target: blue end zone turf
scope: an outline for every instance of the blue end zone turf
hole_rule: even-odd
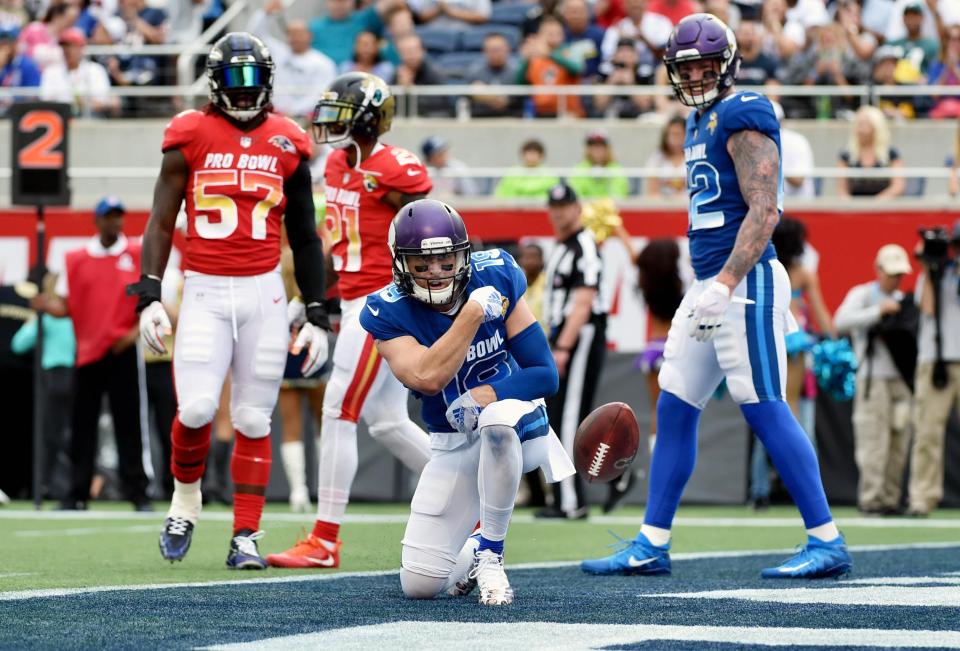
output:
[[[517,596],[514,606],[497,608],[479,606],[474,597],[411,602],[402,598],[397,575],[351,577],[331,580],[90,593],[55,597],[0,601],[0,648],[180,648],[259,641],[293,635],[335,633],[335,629],[387,631],[391,623],[420,622],[410,630],[474,623],[544,622],[577,624],[583,628],[624,637],[598,648],[619,649],[736,648],[737,641],[712,641],[708,635],[680,640],[671,637],[631,641],[630,630],[653,630],[649,625],[747,631],[754,628],[859,629],[878,631],[875,636],[899,631],[960,641],[960,547],[855,552],[856,573],[848,580],[770,582],[759,579],[759,570],[782,559],[782,555],[707,558],[675,561],[672,577],[598,577],[583,575],[577,566],[508,571]],[[503,647],[526,627],[509,626],[491,630],[488,647]],[[836,647],[842,644],[807,644],[791,635],[786,641],[796,640],[791,649]],[[423,646],[423,638],[406,640]],[[392,646],[405,640],[390,638]],[[872,644],[867,634],[860,643]]]

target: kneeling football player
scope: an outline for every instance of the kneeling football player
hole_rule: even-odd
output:
[[[367,297],[360,324],[374,337],[378,349],[396,376],[422,400],[422,414],[431,436],[432,455],[419,480],[403,541],[401,586],[408,598],[432,598],[443,592],[462,596],[478,585],[480,603],[492,606],[512,603],[513,593],[503,567],[504,542],[522,474],[540,466],[551,483],[575,472],[556,435],[550,429],[542,399],[556,392],[560,380],[545,337],[523,297],[527,285],[522,271],[509,254],[498,249],[473,253],[462,218],[452,207],[435,200],[423,199],[404,206],[391,223],[389,241],[393,257],[394,283]],[[479,518],[480,533],[470,536]]]

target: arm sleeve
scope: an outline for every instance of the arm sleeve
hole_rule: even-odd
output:
[[[286,210],[284,219],[291,248],[294,258],[295,277],[306,305],[323,301],[325,287],[323,254],[320,240],[316,232],[315,215],[309,168],[305,161],[301,161],[294,173],[284,183],[284,193],[287,198]]]
[[[527,400],[534,400],[554,395],[559,387],[559,375],[543,330],[538,323],[534,323],[507,341],[508,347],[520,370],[490,385],[496,393],[498,400],[510,399]]]

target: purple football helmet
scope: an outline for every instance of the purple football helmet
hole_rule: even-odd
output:
[[[413,298],[427,304],[436,306],[452,304],[461,298],[466,289],[470,278],[471,268],[470,262],[471,244],[462,218],[455,209],[440,201],[429,199],[422,199],[409,203],[400,209],[391,223],[388,236],[388,244],[392,252],[394,281],[401,290]],[[416,282],[417,270],[410,267],[408,256],[433,256],[454,254],[455,260],[449,269],[450,275],[438,280],[453,279],[444,288],[423,287]]]
[[[684,105],[702,109],[713,103],[721,93],[733,85],[739,69],[740,59],[733,31],[719,19],[709,14],[700,13],[685,17],[676,26],[668,39],[663,59],[676,97]],[[719,71],[713,87],[707,90],[706,86],[714,79],[703,79],[696,81],[682,80],[678,63],[698,60],[718,60]]]

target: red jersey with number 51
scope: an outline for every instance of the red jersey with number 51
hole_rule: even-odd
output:
[[[335,150],[327,158],[325,170],[326,224],[334,242],[331,253],[334,268],[338,273],[338,285],[342,297],[349,300],[361,297],[380,289],[392,281],[392,257],[387,243],[389,226],[396,211],[381,200],[390,189],[406,194],[427,194],[433,187],[426,169],[417,156],[404,149],[388,145],[378,144],[370,156],[355,169],[349,165],[345,150]]]
[[[176,115],[165,129],[162,150],[180,149],[189,169],[185,197],[187,228],[184,269],[212,275],[247,276],[263,274],[277,267],[280,257],[280,227],[286,201],[282,185],[294,172],[300,163],[311,156],[311,143],[305,131],[291,119],[272,113],[253,131],[242,131],[220,113],[189,110]]]

